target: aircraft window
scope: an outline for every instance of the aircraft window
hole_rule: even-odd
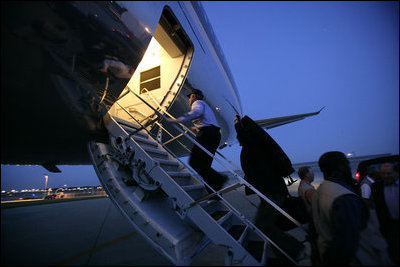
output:
[[[145,88],[149,91],[153,90],[158,89],[161,87],[161,79],[160,74],[161,76],[160,66],[158,66],[145,71],[144,71],[140,73],[140,93],[144,93],[146,92],[142,89]]]

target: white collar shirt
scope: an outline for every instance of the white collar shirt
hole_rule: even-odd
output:
[[[361,196],[364,198],[369,199],[371,195],[371,188],[369,184],[365,183],[363,185],[362,183],[361,190]],[[373,184],[375,181],[371,178],[368,176],[366,176],[367,180]]]
[[[177,118],[178,121],[183,123],[188,121],[192,121],[192,122],[196,127],[200,129],[200,128],[213,125],[219,128],[219,125],[214,114],[212,110],[206,102],[202,100],[197,100],[192,103],[191,110],[187,113],[181,117]]]

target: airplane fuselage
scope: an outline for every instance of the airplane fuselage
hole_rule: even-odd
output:
[[[177,117],[190,109],[186,95],[187,90],[194,87],[202,90],[209,105],[213,108],[221,127],[222,137],[221,143],[234,141],[233,120],[235,113],[229,102],[241,113],[241,105],[234,81],[200,3],[190,2],[172,2],[134,1],[128,2],[2,2],[2,56],[1,121],[2,126],[1,157],[2,164],[76,165],[91,164],[87,151],[87,143],[91,140],[106,141],[108,136],[103,124],[103,116],[108,112],[117,117],[121,114],[115,103],[127,87],[140,93],[151,103],[155,96],[161,106]],[[129,96],[120,100],[127,108],[146,117],[146,112],[143,104]],[[123,64],[133,71],[119,73],[110,69],[104,70],[106,60]],[[157,63],[143,62],[158,53],[149,50],[155,44],[160,55]],[[178,156],[188,154],[180,146],[170,145]]]

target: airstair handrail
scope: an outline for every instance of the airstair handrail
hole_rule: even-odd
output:
[[[263,198],[267,202],[277,210],[299,227],[303,229],[301,224],[291,216],[285,211],[273,202],[250,184],[243,178],[231,169],[228,167],[205,148],[194,139],[177,126],[177,125],[173,124],[174,128],[185,135],[190,141],[196,145],[201,149],[208,155],[213,158],[219,163],[223,166],[237,178],[239,179],[241,183],[247,186],[259,196]],[[155,112],[157,116],[166,120],[168,118],[157,110],[146,101],[137,94],[127,85],[128,90],[132,93]],[[190,131],[186,126],[181,123],[178,124],[182,126]],[[213,192],[219,195],[220,194],[210,187]],[[165,114],[169,115],[168,113]]]
[[[278,206],[266,197],[260,192],[236,173],[224,164],[217,158],[190,136],[184,131],[177,126],[178,125],[173,124],[174,128],[180,132],[184,135],[196,145],[200,147],[205,153],[214,158],[222,165],[238,178],[241,182],[241,186],[246,185],[251,189],[259,196],[265,200],[303,230],[302,225],[299,223],[283,210]],[[232,212],[238,216],[242,221],[248,225],[264,240],[268,241],[272,245],[293,263],[296,264],[296,262],[284,251],[274,242],[269,238],[248,219],[219,194],[223,193],[224,189],[216,192],[213,188],[208,185],[201,177],[195,176],[199,179],[212,190],[215,194],[219,196],[226,206],[228,206]],[[153,110],[157,116],[161,118],[166,119],[166,117],[158,111],[143,99],[139,96],[127,86],[128,90],[132,93]],[[116,103],[134,120],[140,125],[142,125],[137,119],[132,116],[129,111],[124,108],[117,100]],[[175,156],[175,157],[181,164],[185,165],[187,169],[189,169],[192,174],[196,172],[188,165]],[[184,210],[191,208],[193,203],[191,203],[187,206],[181,208]],[[150,131],[146,127],[141,126],[147,133],[151,135]],[[166,149],[167,149],[169,153],[174,154],[159,141],[159,143]],[[181,124],[182,128],[186,128],[189,132],[190,130],[185,125]],[[166,114],[174,118],[170,114]],[[187,150],[188,148],[182,144]],[[225,159],[227,158],[221,156]]]
[[[250,184],[246,181],[239,175],[233,171],[223,163],[205,148],[201,145],[195,140],[176,125],[172,124],[174,128],[183,134],[196,145],[200,147],[205,153],[214,158],[240,180],[242,185],[247,185],[251,189],[259,196],[261,197],[271,205],[299,227],[304,230],[303,226],[293,218],[277,205],[266,197],[260,192]],[[239,211],[221,196],[219,191],[216,191],[206,183],[202,177],[197,177],[214,192],[214,194],[218,195],[224,203],[226,205],[249,226],[260,235],[262,239],[266,240],[269,242],[286,257],[296,265],[296,261],[294,260],[274,242],[269,238],[249,220]],[[166,120],[167,118],[132,90],[127,86],[130,91],[145,104],[151,108],[155,113],[159,117]],[[191,166],[185,165],[180,159],[179,161],[183,164],[193,173],[195,173]],[[186,207],[182,207],[184,210],[190,208],[192,203]],[[131,115],[125,108],[124,110],[131,116]],[[182,126],[187,129],[187,127],[182,124]],[[167,149],[171,153],[166,147],[163,148]],[[148,133],[149,131],[146,129]]]

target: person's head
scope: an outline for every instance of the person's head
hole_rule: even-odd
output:
[[[378,181],[380,178],[380,172],[374,167],[370,166],[367,170],[367,173],[368,177],[369,177],[375,181]]]
[[[240,122],[240,115],[236,114],[234,118],[234,124],[236,124]]]
[[[383,163],[380,168],[380,175],[385,184],[391,184],[398,179],[395,168],[394,169],[394,164],[390,163]]]
[[[341,180],[353,185],[353,180],[349,161],[346,157],[344,153],[337,151],[330,151],[332,152],[327,152],[322,155],[319,160],[319,166],[324,176],[324,179],[333,180]]]
[[[257,130],[264,132],[264,130],[260,127],[251,119],[247,116],[240,118],[240,115],[236,114],[234,123],[235,122],[234,126],[237,134],[237,139],[239,142],[240,146],[245,147],[259,147],[260,145],[260,138],[257,137],[257,135],[260,135],[260,132],[257,132]],[[258,127],[259,129],[256,128]]]
[[[309,166],[302,166],[304,167],[300,167],[298,171],[299,178],[302,180],[305,179],[309,182],[311,183],[314,179],[314,173],[311,167]]]
[[[192,88],[187,96],[189,97],[189,104],[191,105],[197,100],[203,100],[204,96],[201,90],[195,89],[193,87],[193,90]]]
[[[132,76],[133,75],[135,71],[135,67],[134,69],[133,67],[129,65],[129,72]]]
[[[243,146],[245,143],[246,139],[244,137],[244,131],[243,126],[242,126],[240,121],[240,117],[239,115],[235,115],[234,122],[234,126],[237,133],[237,136],[236,136],[240,146]]]

